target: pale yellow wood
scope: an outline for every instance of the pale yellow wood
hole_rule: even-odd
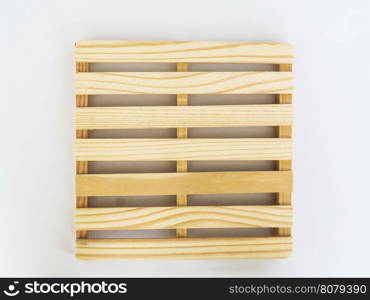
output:
[[[177,94],[267,94],[292,93],[292,76],[291,72],[87,72],[80,72],[76,74],[76,93],[79,94]]]
[[[186,160],[178,160],[176,163],[176,168],[177,172],[188,172],[188,165]],[[176,206],[187,206],[187,194],[176,194]],[[184,94],[177,94],[177,106],[188,106],[188,96]],[[188,137],[188,131],[186,127],[188,127],[179,125],[182,127],[177,129],[177,138],[183,139]],[[180,238],[181,237],[187,237],[187,228],[176,228],[176,236]],[[188,72],[188,65],[185,63],[177,63],[177,72]],[[176,117],[175,115],[170,117]],[[178,125],[173,127],[179,127]]]
[[[77,258],[85,260],[147,259],[250,259],[273,258],[284,258],[290,255],[292,248],[292,242],[290,237],[239,237],[237,238],[193,238],[171,239],[109,239],[77,240],[76,247],[76,254]]]
[[[147,195],[165,195],[188,194],[211,194],[234,193],[267,193],[288,192],[292,190],[292,174],[288,171],[265,171],[261,172],[206,172],[172,173],[146,173],[124,174],[99,174],[77,175],[76,178],[77,196],[114,196]]]
[[[277,194],[277,203],[281,205],[291,205],[292,201],[291,200],[291,192],[283,192]],[[280,138],[292,138],[292,126],[279,126],[277,129],[277,136]],[[284,104],[292,105],[292,94],[278,94],[277,97],[277,104]],[[291,160],[279,160],[277,163],[277,169],[283,171],[290,171],[292,167],[292,163]],[[276,234],[280,236],[291,236],[291,226],[286,228],[276,228]],[[292,72],[292,64],[284,64],[278,66],[278,71],[285,72]]]
[[[220,105],[198,106],[138,106],[116,107],[85,107],[76,109],[76,128],[81,129],[125,129],[148,128],[178,128],[177,135],[180,138],[187,138],[186,127],[193,127],[197,128],[206,127],[232,127],[255,126],[271,126],[292,125],[292,105],[287,104],[285,105],[271,104],[273,105]],[[182,96],[187,95],[177,95],[178,99]]]
[[[88,173],[88,162],[86,161],[77,161],[76,164],[76,174],[84,174]],[[88,105],[88,95],[76,95],[76,107],[87,107]],[[87,207],[88,205],[88,197],[76,197],[76,207],[78,208]],[[76,63],[76,71],[79,72],[88,72],[89,67],[87,63]],[[76,138],[88,138],[88,130],[81,130],[77,129],[76,132]],[[79,238],[87,238],[88,233],[86,232],[88,231],[76,231],[76,237]]]
[[[88,260],[101,259],[191,259],[274,258],[287,257],[291,251],[292,210],[291,206],[292,174],[292,50],[289,45],[282,43],[185,42],[127,41],[83,41],[76,44],[76,177],[77,212],[76,217],[77,242],[76,249],[77,257]],[[88,94],[174,94],[177,98],[177,106],[158,107],[88,107]],[[187,206],[187,194],[230,194],[234,193],[277,193],[277,200],[275,206]],[[122,161],[176,161],[176,173],[88,174],[88,161]],[[277,171],[257,172],[188,172],[188,160],[276,160]],[[176,195],[176,206],[166,207],[131,207],[87,208],[89,196],[137,196],[141,195]],[[248,126],[277,126],[277,138],[188,138],[188,128],[209,127],[243,127]],[[276,104],[262,105],[215,105],[188,107],[188,94],[276,94]],[[166,139],[88,139],[89,130],[102,129],[137,129],[141,128],[176,128],[178,138]],[[265,228],[275,228],[275,237],[243,238],[187,238],[187,228],[236,228],[240,227]],[[88,72],[89,62],[150,62],[177,63],[177,72]],[[176,239],[141,239],[87,240],[87,230],[122,230],[150,229],[176,229]],[[188,72],[188,63],[270,63],[278,65],[276,72]]]
[[[76,227],[80,230],[113,230],[136,229],[168,229],[191,228],[232,228],[245,227],[249,228],[266,227],[290,227],[292,219],[291,207],[287,206],[270,206],[264,205],[262,206],[196,206],[162,207],[126,207],[104,208],[85,208],[77,209],[76,218]]]
[[[286,160],[291,159],[292,151],[292,143],[291,139],[264,138],[227,138],[223,139],[215,138],[173,139],[138,139],[77,139],[75,145],[76,160],[101,161],[106,161],[123,160],[127,161],[138,160],[168,161],[169,160]]]
[[[93,41],[81,41],[76,44],[75,53],[75,57],[76,61],[91,62],[146,62],[199,63],[203,62],[208,63],[254,63],[281,64],[291,63],[293,58],[291,45],[284,43],[260,42],[212,42],[208,41],[204,42],[200,41],[196,42],[154,41]]]

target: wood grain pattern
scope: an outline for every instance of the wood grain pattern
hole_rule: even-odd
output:
[[[224,42],[200,41],[196,42],[172,41],[81,41],[76,43],[75,54],[76,61],[83,62],[139,62],[198,63],[255,63],[278,64],[286,64],[291,63],[293,58],[291,45],[284,43],[260,42]]]
[[[88,162],[86,161],[76,161],[76,174],[84,174],[88,173]],[[76,98],[76,107],[87,107],[88,105],[88,95],[78,95],[77,93]],[[76,197],[76,206],[77,208],[86,207],[88,206],[88,197]],[[76,71],[79,72],[88,72],[89,67],[87,63],[76,63]],[[88,138],[88,130],[83,130],[77,129],[76,132],[76,138]],[[88,235],[87,231],[77,231],[76,233],[76,237],[79,238],[87,238],[87,234]]]
[[[277,129],[277,137],[285,139],[286,138],[292,138],[292,126],[278,126]],[[291,200],[291,192],[282,192],[277,194],[277,204],[284,205],[291,205],[292,201]],[[280,105],[286,105],[284,104],[292,105],[292,94],[278,94],[277,97],[277,103]],[[290,171],[292,168],[292,163],[291,159],[289,160],[281,160],[277,161],[277,170],[286,171]],[[291,226],[286,228],[277,228],[275,233],[279,236],[291,236]],[[290,64],[278,65],[278,71],[285,72],[287,71],[290,72],[292,71],[292,65]]]
[[[285,105],[271,104],[273,105],[219,105],[197,106],[146,106],[112,107],[85,107],[76,109],[76,128],[81,129],[126,129],[149,128],[178,128],[178,137],[186,137],[186,127],[232,127],[255,126],[279,126],[292,124],[292,105],[287,104]],[[186,95],[178,95],[178,97],[186,97]]]
[[[77,196],[119,196],[142,195],[165,195],[188,194],[211,194],[234,193],[266,193],[289,192],[292,190],[292,174],[288,171],[266,171],[262,172],[202,172],[180,173],[152,173],[118,174],[99,174],[76,175]]]
[[[291,159],[292,151],[292,143],[291,139],[261,138],[230,138],[222,139],[214,138],[210,139],[204,138],[180,139],[163,139],[158,138],[154,139],[77,139],[75,143],[76,160],[101,161],[116,161],[121,160],[130,161],[137,160],[142,161],[149,160],[158,161],[181,160],[284,160]]]
[[[177,138],[183,139],[188,137],[188,130],[186,125],[179,125],[181,126],[176,125],[175,127],[181,127],[177,129]],[[177,160],[176,165],[176,171],[181,173],[188,171],[188,165],[186,160]],[[187,194],[176,194],[176,206],[187,206]],[[177,106],[183,107],[188,105],[188,96],[184,94],[177,94]],[[176,228],[176,237],[187,237],[187,228]],[[188,65],[185,63],[178,63],[176,67],[177,67],[177,72],[188,72]],[[170,118],[176,117],[170,113],[167,115],[166,122]]]
[[[76,247],[76,255],[79,259],[88,260],[145,259],[240,259],[283,258],[288,257],[292,249],[292,242],[290,237],[260,237],[256,238],[248,237],[239,237],[237,238],[206,238],[162,239],[121,239],[115,240],[109,239],[77,240]]]
[[[76,75],[76,93],[89,95],[94,94],[277,94],[282,93],[286,94],[292,92],[292,76],[291,72],[91,72],[85,73],[79,71]]]
[[[146,259],[224,259],[285,258],[291,253],[292,245],[291,233],[292,219],[291,195],[292,189],[292,93],[293,89],[292,62],[293,56],[291,46],[285,43],[245,42],[175,42],[153,41],[80,41],[75,46],[76,74],[76,140],[75,144],[76,164],[76,230],[77,234],[76,257],[86,260]],[[89,174],[88,161],[176,161],[176,172],[158,173]],[[176,95],[177,106],[137,106],[115,107],[89,107],[89,95],[110,95],[131,94]],[[228,205],[188,206],[188,195],[225,194],[240,194],[245,193],[276,193],[276,205]],[[214,172],[189,172],[188,161],[216,161],[220,160],[276,160],[276,171],[238,172],[234,171]],[[188,138],[188,128],[248,127],[249,126],[275,126],[277,131],[276,138]],[[142,207],[104,207],[88,208],[88,197],[101,196],[155,196],[160,195],[176,196],[176,205],[165,207],[160,206]],[[188,97],[200,94],[276,94],[276,104],[248,105],[213,105],[189,106]],[[274,228],[274,237],[188,238],[188,228]],[[148,128],[176,128],[176,138],[111,138],[89,139],[89,130],[142,129]],[[89,63],[176,63],[177,72],[89,72]],[[160,239],[88,239],[88,231],[121,230],[142,230],[176,229],[176,238]],[[276,64],[276,72],[188,72],[189,63]]]
[[[116,208],[85,208],[77,209],[76,218],[76,226],[78,230],[112,230],[135,229],[167,229],[190,228],[232,228],[245,227],[249,228],[264,227],[289,227],[291,224],[291,207],[287,206],[266,206],[193,206],[171,207],[122,207]]]

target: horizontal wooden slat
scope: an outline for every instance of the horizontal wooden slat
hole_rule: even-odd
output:
[[[281,93],[288,94],[292,92],[292,72],[80,72],[76,74],[76,94],[183,94],[277,94]]]
[[[89,174],[76,176],[76,190],[77,196],[107,196],[152,195],[200,194],[237,193],[264,193],[287,192],[292,191],[292,173],[289,171],[266,171],[262,172],[200,172],[178,173],[157,173],[123,174]]]
[[[198,106],[148,106],[126,107],[89,107],[76,109],[76,129],[124,129],[147,128],[208,127],[230,127],[253,126],[271,126],[292,125],[292,105],[282,105],[274,104],[272,105],[220,105]]]
[[[154,161],[193,160],[278,160],[291,159],[292,151],[292,139],[263,138],[228,138],[224,139],[214,138],[173,139],[158,139],[76,139],[75,148],[76,160],[101,161],[114,161],[123,160],[128,161],[139,160],[143,161],[150,160]]]
[[[181,62],[190,63],[260,63],[274,64],[292,63],[293,56],[291,45],[284,43],[262,42],[216,42],[208,41],[204,42],[160,41],[105,41],[89,40],[76,43],[75,54],[75,58],[77,62],[160,62],[177,63]]]
[[[76,254],[77,258],[85,260],[104,260],[127,259],[246,259],[269,258],[284,258],[290,255],[292,248],[292,239],[289,237],[257,237],[259,238],[245,237],[232,238],[199,238],[155,239],[119,239],[115,240],[111,239],[79,239],[76,243]]]
[[[292,219],[291,206],[264,206],[194,206],[172,207],[132,207],[98,208],[83,208],[77,209],[76,218],[76,226],[77,230],[112,230],[135,229],[167,229],[190,228],[223,228],[246,227],[254,228],[257,227],[290,227]]]

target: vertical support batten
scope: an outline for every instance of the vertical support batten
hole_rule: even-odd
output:
[[[176,202],[177,206],[186,206],[187,204],[187,195],[185,194],[177,194],[176,197]],[[187,165],[187,161],[186,161],[181,160],[176,162],[177,173],[178,172],[187,172],[188,167]],[[184,106],[188,105],[188,96],[183,94],[178,94],[177,97],[177,105],[180,106]],[[177,138],[187,138],[188,136],[188,132],[187,128],[177,128]],[[178,63],[177,66],[177,71],[180,72],[187,72],[188,68],[188,64],[184,63]],[[187,230],[186,228],[176,229],[176,236],[179,237],[186,237],[187,235]]]
[[[277,138],[292,138],[292,126],[277,126]],[[282,192],[277,194],[277,205],[291,205],[291,192]],[[282,171],[291,171],[292,167],[292,160],[278,160],[277,163],[277,170]],[[292,104],[292,94],[278,94],[277,97],[277,104]],[[291,236],[291,227],[287,228],[276,228],[276,236]],[[283,72],[292,72],[292,64],[278,64],[278,71]]]
[[[76,164],[76,173],[79,174],[87,174],[88,172],[88,161],[77,161]],[[76,107],[87,107],[88,105],[88,95],[78,95],[77,93],[76,98]],[[83,208],[88,207],[88,197],[77,197],[76,202],[76,207],[79,208]],[[77,61],[76,66],[76,71],[79,72],[88,72],[88,63],[78,63]],[[79,138],[88,138],[88,130],[76,130],[76,137]],[[89,232],[85,231],[77,231],[76,233],[76,237],[79,238],[87,238]]]

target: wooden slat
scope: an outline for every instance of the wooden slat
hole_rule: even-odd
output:
[[[88,161],[77,161],[76,164],[76,174],[84,174],[88,173]],[[76,107],[87,107],[88,105],[88,95],[76,95]],[[86,207],[88,206],[88,197],[77,197],[76,200],[76,206],[77,208]],[[76,71],[79,72],[88,72],[89,67],[87,63],[76,63]],[[76,132],[76,138],[88,138],[88,130],[81,130],[77,129]],[[87,238],[88,233],[86,232],[88,231],[77,231],[76,233],[76,237],[79,238]]]
[[[188,171],[188,164],[186,160],[178,160],[176,163],[176,171],[182,173]],[[186,125],[182,126],[174,126],[182,128],[177,128],[177,138],[184,139],[188,137],[188,130]],[[188,96],[184,94],[177,94],[177,104],[180,108],[188,105]],[[187,194],[176,194],[176,206],[187,206]],[[176,228],[176,237],[187,237],[187,228]],[[188,65],[185,63],[178,63],[177,66],[177,72],[188,72]],[[175,117],[170,114],[167,116]]]
[[[265,206],[193,206],[171,207],[138,207],[92,208],[85,208],[77,209],[76,218],[76,227],[80,230],[113,230],[136,229],[168,229],[191,228],[233,228],[244,227],[248,228],[267,227],[290,227],[292,217],[290,206]]]
[[[76,247],[76,254],[77,258],[85,260],[146,259],[246,259],[269,258],[285,258],[291,253],[292,247],[292,242],[290,237],[260,237],[256,238],[246,237],[240,237],[236,238],[199,238],[165,239],[119,239],[115,240],[109,239],[77,240]]]
[[[292,92],[292,76],[291,72],[91,72],[85,73],[79,71],[76,75],[76,93],[79,94],[182,94],[277,94],[282,93],[286,94]]]
[[[278,126],[277,129],[277,136],[283,139],[288,138],[292,138],[292,126]],[[277,194],[277,204],[284,205],[291,205],[292,201],[291,200],[291,192],[282,192]],[[278,94],[277,97],[277,103],[280,105],[284,104],[292,105],[292,94]],[[292,168],[292,163],[291,159],[289,160],[279,160],[277,163],[277,169],[283,171],[290,171]],[[279,236],[291,236],[291,228],[277,228],[275,233]],[[290,64],[278,65],[278,70],[282,72],[287,72],[285,71],[292,72],[292,65]]]
[[[161,62],[178,63],[182,62],[189,63],[253,63],[284,64],[292,62],[292,47],[288,44],[282,43],[260,42],[190,42],[152,41],[81,41],[76,43],[75,56],[76,61],[85,62]]]
[[[230,138],[222,139],[216,138],[170,139],[77,139],[75,145],[76,160],[101,161],[112,161],[123,160],[127,161],[140,160],[166,161],[171,160],[286,160],[291,159],[292,151],[292,143],[291,139],[262,138]]]
[[[98,174],[76,175],[77,196],[114,196],[147,195],[165,195],[188,194],[210,194],[233,193],[266,193],[289,192],[292,188],[292,174],[288,171],[266,171],[262,172],[202,172],[180,173],[151,173],[129,174]]]
[[[81,129],[126,129],[149,128],[179,128],[180,134],[187,127],[231,127],[254,126],[271,126],[292,125],[292,105],[282,105],[274,104],[272,105],[220,105],[198,106],[158,106],[116,107],[88,107],[76,109],[76,128]],[[186,95],[178,95],[178,97],[186,97]]]

